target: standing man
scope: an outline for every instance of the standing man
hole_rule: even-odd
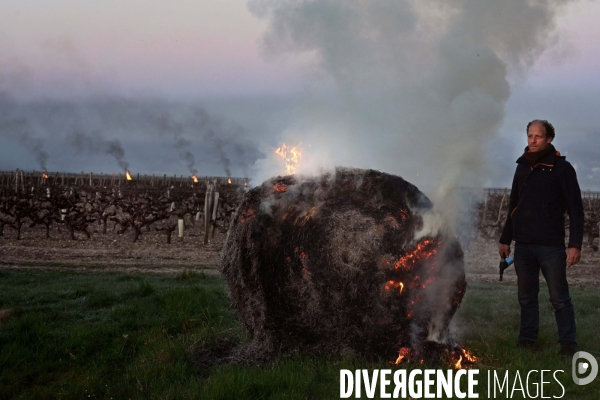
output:
[[[575,318],[566,276],[566,268],[579,262],[583,236],[584,213],[580,190],[574,168],[551,144],[555,136],[554,128],[547,120],[532,120],[527,126],[527,146],[524,153],[518,160],[511,191],[509,211],[500,240],[500,256],[510,255],[510,243],[515,240],[514,262],[518,280],[518,298],[521,310],[521,320],[518,347],[534,347],[538,336],[539,326],[539,270],[544,275],[555,312],[561,356],[570,358],[577,351]],[[570,224],[568,245],[565,250],[565,211],[568,212]]]

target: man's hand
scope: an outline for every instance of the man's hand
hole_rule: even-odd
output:
[[[505,258],[509,256],[511,251],[510,250],[510,245],[502,244],[500,244],[499,251],[501,258]]]
[[[576,264],[580,261],[581,253],[580,249],[572,247],[571,247],[567,249],[566,253],[566,257],[567,265],[568,267],[572,266]]]

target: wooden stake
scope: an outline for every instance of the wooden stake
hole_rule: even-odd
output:
[[[485,222],[486,220],[487,210],[488,192],[486,189],[484,204],[484,207],[482,219],[482,222]]]
[[[501,215],[502,209],[507,192],[507,188],[505,188],[504,191],[501,201],[499,209],[498,214],[497,222],[495,223],[499,223],[501,219]]]
[[[219,192],[214,192],[214,198],[212,206],[212,214],[210,227],[209,238],[212,239],[214,235],[214,229],[216,224],[218,208],[219,204]]]

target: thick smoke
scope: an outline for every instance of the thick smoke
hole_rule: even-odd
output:
[[[114,157],[118,164],[124,171],[128,170],[129,166],[128,162],[125,159],[125,152],[119,140],[115,139],[108,140],[102,137],[100,134],[88,135],[82,132],[74,132],[69,139],[73,146],[79,151],[85,151],[91,154],[96,153],[102,153]]]
[[[455,222],[460,219],[459,200],[456,190],[459,186],[483,186],[487,166],[486,144],[497,134],[503,120],[505,104],[510,95],[509,74],[522,74],[551,42],[557,9],[569,1],[513,1],[507,2],[472,0],[458,1],[375,1],[353,0],[294,1],[249,0],[249,8],[256,16],[270,20],[269,27],[263,38],[263,51],[270,56],[292,53],[301,53],[314,59],[319,90],[311,91],[310,103],[301,110],[299,121],[288,130],[304,143],[312,144],[313,159],[308,151],[304,152],[303,167],[342,165],[380,169],[400,175],[430,194],[436,205],[437,216],[431,216],[432,230],[441,214]]]

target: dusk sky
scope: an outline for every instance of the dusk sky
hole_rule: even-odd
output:
[[[0,170],[24,170],[122,172],[123,164],[138,173],[249,176],[257,180],[282,173],[272,152],[279,143],[302,144],[305,173],[334,165],[374,168],[399,175],[418,185],[439,187],[458,185],[509,187],[517,158],[526,146],[525,125],[534,118],[549,119],[557,130],[555,145],[576,168],[582,189],[600,190],[600,2],[594,1],[413,1],[307,1],[273,0],[168,1],[0,0]],[[114,152],[117,143],[123,153]]]

